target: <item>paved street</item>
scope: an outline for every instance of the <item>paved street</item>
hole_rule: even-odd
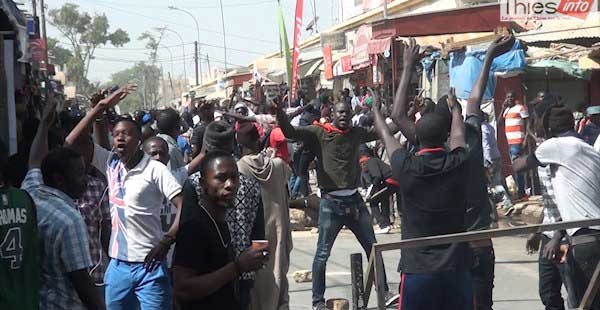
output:
[[[527,256],[524,247],[525,237],[507,237],[494,240],[496,255],[496,277],[494,295],[494,310],[531,310],[544,309],[537,294],[537,256]],[[349,254],[359,252],[360,246],[350,231],[344,230],[338,237],[327,266],[327,285],[326,298],[345,298],[351,301]],[[295,310],[310,309],[311,299],[311,283],[295,283],[292,278],[294,272],[300,270],[310,270],[318,236],[309,232],[293,232],[294,248],[291,257],[291,264],[289,273],[291,309]],[[388,278],[391,287],[398,287],[399,275],[396,271],[398,256],[396,252],[385,252],[384,257]],[[400,234],[390,234],[386,235],[378,235],[379,242],[392,242],[400,239]],[[370,309],[376,309],[375,299],[371,298],[369,305]],[[367,260],[364,256],[363,262],[365,270]]]

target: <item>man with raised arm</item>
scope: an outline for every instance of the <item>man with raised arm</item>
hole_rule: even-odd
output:
[[[94,286],[88,270],[92,265],[85,222],[79,213],[72,199],[80,199],[86,188],[86,178],[84,158],[72,149],[60,147],[48,152],[48,129],[53,122],[56,105],[52,94],[49,94],[44,112],[31,147],[29,162],[29,170],[22,186],[32,197],[37,207],[37,225],[39,233],[42,271],[39,295],[39,309],[104,309],[102,298]],[[34,214],[22,214],[21,216],[33,217]],[[21,263],[15,258],[14,267]],[[27,306],[28,300],[22,306]]]
[[[92,163],[98,170],[105,174],[108,180],[108,195],[111,209],[112,229],[109,250],[110,262],[105,274],[105,296],[107,309],[130,309],[138,307],[142,309],[170,309],[172,304],[170,280],[168,276],[164,257],[174,242],[177,231],[182,202],[181,192],[182,188],[170,171],[163,164],[153,160],[141,150],[141,130],[138,124],[127,118],[119,119],[113,129],[113,150],[109,151],[95,144]],[[66,144],[75,145],[76,140],[82,137],[94,120],[107,108],[115,105],[130,92],[135,90],[135,86],[126,85],[97,104],[73,130],[66,139]],[[167,234],[163,234],[161,227],[160,212],[163,203],[163,197],[167,197],[178,210],[175,220]]]
[[[318,184],[321,190],[321,201],[319,215],[319,234],[316,253],[313,263],[312,271],[313,277],[312,295],[313,310],[324,310],[328,309],[325,303],[325,277],[326,265],[334,242],[339,232],[343,226],[348,227],[355,235],[368,256],[370,255],[372,246],[376,241],[369,213],[362,198],[357,189],[360,181],[359,154],[359,145],[379,138],[374,130],[351,126],[351,120],[352,114],[350,106],[342,102],[335,105],[333,123],[320,124],[302,127],[296,127],[292,126],[280,105],[277,111],[277,119],[280,127],[287,138],[303,142],[306,147],[316,154],[318,159],[317,170]],[[388,293],[387,283],[385,287],[388,301],[392,300],[393,294]]]
[[[487,67],[477,81],[467,108],[466,130],[462,119],[461,110],[452,89],[447,98],[441,98],[435,113],[426,114],[416,124],[407,117],[408,103],[407,92],[411,71],[419,58],[419,47],[413,38],[405,49],[404,63],[405,67],[394,104],[392,117],[409,141],[418,142],[418,152],[411,153],[401,148],[400,144],[389,132],[379,108],[374,109],[376,128],[383,140],[390,158],[394,175],[401,184],[403,218],[402,233],[403,238],[414,238],[460,232],[473,229],[489,228],[487,209],[480,196],[485,192],[485,182],[481,179],[484,173],[482,159],[480,119],[478,113],[492,58],[501,54],[512,44],[512,39],[500,38],[493,43],[488,52]],[[465,242],[403,250],[399,268],[402,273],[401,300],[401,309],[472,309],[473,301],[472,281],[471,249]],[[444,117],[450,110],[451,121]],[[450,136],[446,144],[449,122]],[[485,267],[490,267],[486,260]],[[422,190],[429,187],[429,191]]]

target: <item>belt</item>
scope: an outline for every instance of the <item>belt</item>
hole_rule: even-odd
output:
[[[492,240],[490,239],[486,239],[482,240],[478,240],[472,241],[469,243],[471,248],[475,248],[488,247],[493,246]]]
[[[581,235],[577,235],[570,238],[570,244],[573,246],[579,244],[592,243],[596,242],[600,242],[600,232],[593,232],[595,233]]]

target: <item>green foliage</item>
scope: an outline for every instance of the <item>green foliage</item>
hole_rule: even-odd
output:
[[[111,87],[115,85],[123,85],[127,83],[134,83],[138,85],[138,89],[136,93],[131,94],[124,99],[119,105],[122,113],[131,113],[136,110],[142,109],[147,110],[157,107],[161,98],[159,93],[161,76],[162,72],[158,67],[141,62],[136,64],[135,66],[112,74],[111,81],[106,87]]]
[[[73,56],[71,51],[62,47],[58,45],[58,40],[51,38],[47,38],[47,46],[49,57],[53,59],[51,63],[62,66],[67,64]]]
[[[108,19],[104,14],[91,17],[88,13],[79,11],[79,6],[71,3],[67,3],[58,9],[49,10],[49,23],[52,25],[71,43],[73,56],[71,60],[67,62],[70,79],[75,81],[78,87],[78,93],[86,92],[91,90],[80,88],[85,88],[88,84],[87,77],[89,67],[96,49],[101,46],[109,44],[119,48],[130,41],[128,34],[123,30],[119,28],[113,32],[109,31],[110,25]]]
[[[156,38],[151,32],[145,31],[147,32],[142,33],[138,39],[140,41],[146,41],[146,46],[145,46],[149,51],[150,49],[150,54],[149,58],[151,63],[155,64],[157,60],[157,51],[159,47],[162,36],[161,32],[160,37]]]

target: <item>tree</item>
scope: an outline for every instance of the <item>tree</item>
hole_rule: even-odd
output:
[[[49,22],[71,43],[73,50],[73,58],[67,64],[70,78],[75,81],[79,93],[89,91],[89,89],[82,89],[89,85],[87,77],[91,61],[94,59],[94,53],[98,47],[110,44],[119,48],[130,41],[128,34],[120,28],[113,32],[109,32],[110,25],[106,16],[97,14],[92,17],[86,12],[79,12],[79,6],[71,3],[66,3],[59,9],[54,9],[49,11]]]
[[[143,66],[144,82],[145,85],[151,84],[152,86],[156,85],[156,87],[148,87],[142,86],[145,103],[153,107],[157,106],[160,99],[160,81],[162,73],[160,69],[156,67],[158,52],[159,47],[164,33],[164,29],[158,29],[158,36],[156,36],[152,33],[147,31],[141,34],[138,40],[142,41],[146,41],[146,47],[149,51],[149,56],[150,66]]]
[[[141,34],[138,40],[142,41],[146,41],[146,46],[145,46],[150,52],[150,54],[149,59],[152,65],[156,65],[158,52],[157,54],[157,52],[161,42],[164,33],[164,29],[159,29],[159,33],[158,38],[152,33],[147,31]]]
[[[135,83],[139,86],[137,92],[129,95],[119,104],[122,113],[131,113],[136,110],[142,109],[145,110],[149,110],[157,107],[160,99],[160,95],[159,92],[161,71],[158,67],[141,62],[136,64],[134,67],[123,70],[111,75],[111,82],[104,87],[111,87],[114,85],[123,85],[127,83]]]
[[[66,65],[73,57],[73,53],[69,50],[58,45],[58,40],[53,38],[47,38],[47,46],[49,57],[53,59],[52,63],[57,65],[62,66]]]

